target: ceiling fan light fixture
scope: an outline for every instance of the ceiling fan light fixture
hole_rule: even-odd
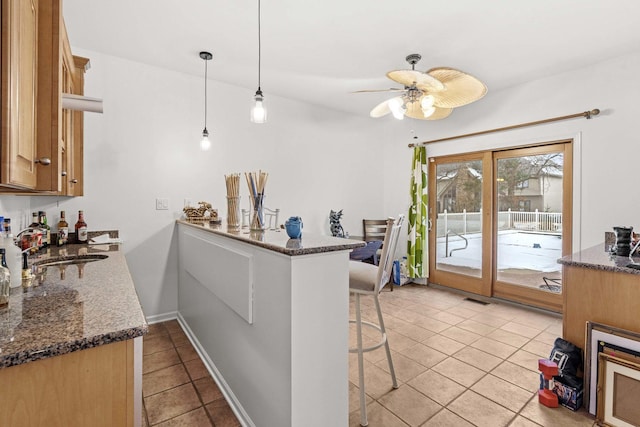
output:
[[[406,107],[401,97],[397,97],[389,100],[388,103],[389,108],[396,119],[401,120],[403,119],[406,111]]]
[[[422,57],[418,54],[411,54],[406,57],[406,61],[411,65],[410,69],[393,70],[388,72],[387,77],[397,83],[401,84],[403,88],[394,88],[382,90],[364,90],[356,92],[401,92],[401,95],[382,102],[374,107],[370,113],[370,117],[377,118],[392,113],[395,118],[401,120],[405,116],[413,119],[424,120],[440,120],[449,116],[453,109],[476,101],[483,97],[487,92],[485,84],[469,74],[459,70],[448,67],[433,68],[426,72],[416,70],[415,66]]]
[[[427,95],[423,96],[420,102],[421,102],[421,107],[423,110],[428,109],[431,107],[433,107],[434,101],[434,97],[431,95]]]
[[[422,108],[422,111],[425,119],[431,116],[435,111],[435,107],[431,106],[432,107]]]

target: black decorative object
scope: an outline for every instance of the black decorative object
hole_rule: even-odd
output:
[[[616,234],[616,255],[621,256],[629,256],[631,248],[631,236],[633,227],[613,227]]]
[[[329,215],[330,227],[332,236],[337,237],[345,237],[344,229],[340,223],[340,220],[342,216],[342,210],[336,212],[336,211],[331,210]]]

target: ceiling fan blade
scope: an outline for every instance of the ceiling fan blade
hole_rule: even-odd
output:
[[[372,109],[370,113],[370,117],[376,118],[384,116],[390,113],[391,113],[388,103],[389,100],[385,100]]]
[[[438,120],[443,119],[447,117],[452,113],[453,109],[449,108],[441,108],[436,106],[434,112],[430,116],[425,118],[421,107],[420,102],[414,102],[407,104],[407,109],[405,113],[405,116],[415,119],[426,120]]]
[[[387,89],[378,89],[366,90],[362,90],[350,92],[351,93],[367,93],[386,92],[400,92],[405,90],[406,89],[396,88],[391,88]]]
[[[430,93],[434,98],[434,106],[444,108],[454,108],[469,104],[483,97],[487,92],[487,87],[478,79],[466,73],[456,69],[444,67],[430,69],[427,73],[444,84],[445,90]]]
[[[414,70],[395,70],[387,73],[387,77],[396,82],[402,84],[407,87],[414,85],[419,89],[424,91],[435,92],[443,90],[445,86],[443,84],[438,78],[426,73]]]

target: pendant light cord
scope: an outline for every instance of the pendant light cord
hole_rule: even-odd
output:
[[[258,63],[258,91],[261,92],[261,37],[261,2],[262,1],[258,0],[258,46],[259,50]]]
[[[206,131],[207,127],[207,79],[208,61],[209,60],[205,59],[205,83],[204,104],[204,128]]]

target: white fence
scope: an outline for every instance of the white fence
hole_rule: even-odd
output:
[[[546,212],[539,212],[538,210],[531,212],[511,211],[510,210],[498,212],[498,230],[520,230],[540,232],[555,234],[561,234],[562,230],[562,213]],[[463,235],[471,233],[479,233],[482,231],[481,222],[481,212],[466,212],[466,209],[461,213],[449,213],[445,210],[444,212],[438,214],[437,221],[437,237],[444,237],[449,232]]]

